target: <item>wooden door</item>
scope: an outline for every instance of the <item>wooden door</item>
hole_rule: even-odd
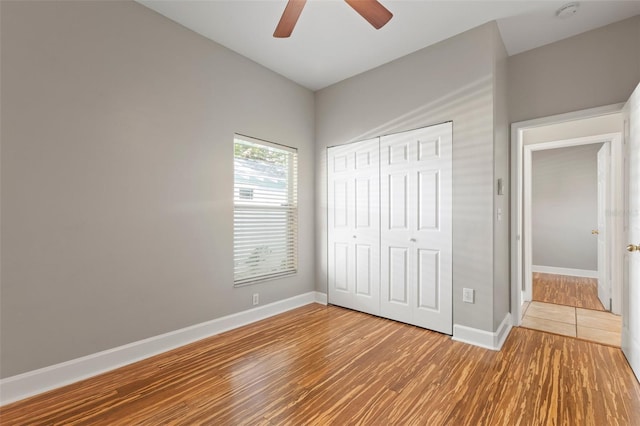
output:
[[[382,137],[380,143],[381,215],[381,315],[390,318],[448,334],[452,334],[452,123],[448,123]]]
[[[328,299],[329,303],[377,315],[379,314],[380,274],[379,265],[380,233],[379,210],[379,138],[369,140],[328,149]]]
[[[638,85],[625,107],[625,133],[624,137],[625,151],[625,182],[627,186],[625,204],[624,225],[627,244],[625,258],[625,270],[623,284],[623,316],[622,349],[637,378],[640,380],[640,85]]]

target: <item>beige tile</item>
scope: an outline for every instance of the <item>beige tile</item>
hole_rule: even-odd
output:
[[[554,321],[552,320],[534,317],[527,315],[523,320],[521,326],[529,328],[572,337],[576,337],[576,329],[575,325],[563,322]]]
[[[609,331],[586,327],[578,325],[577,328],[577,337],[583,339],[596,342],[614,346],[619,347],[621,346],[621,336],[620,332]]]
[[[537,318],[570,324],[576,324],[575,308],[573,307],[552,304],[533,301],[527,310],[526,316],[535,317]]]
[[[608,312],[590,310],[577,308],[576,317],[577,315],[577,325],[580,326],[604,330],[614,332],[620,334],[621,330],[621,317]]]

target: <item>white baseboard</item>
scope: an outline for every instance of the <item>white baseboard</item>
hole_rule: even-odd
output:
[[[598,278],[598,270],[589,270],[566,268],[554,267],[538,265],[532,265],[532,272],[546,273],[550,274],[565,275],[580,277],[594,278]]]
[[[507,338],[512,327],[511,318],[511,314],[507,313],[498,328],[495,332],[490,332],[456,324],[453,327],[453,335],[452,340],[459,341],[465,343],[470,344],[488,349],[499,351],[502,347]]]
[[[326,293],[317,292],[316,290],[315,295],[315,303],[321,304],[326,306],[328,303],[328,298]]]
[[[623,352],[636,377],[637,380],[640,381],[640,341],[636,340],[629,332],[628,328],[624,327],[622,329],[622,346]],[[632,355],[631,357],[628,357],[628,353]]]
[[[291,310],[312,303],[323,303],[316,300],[322,299],[322,293],[310,292],[294,297],[209,321],[142,340],[61,363],[17,375],[0,380],[0,406],[60,387],[121,367],[193,342]],[[324,298],[326,305],[326,294]]]

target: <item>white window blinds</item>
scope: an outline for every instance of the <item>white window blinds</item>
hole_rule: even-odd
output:
[[[296,149],[270,143],[235,134],[234,143],[234,282],[236,286],[295,273],[297,269],[297,154]]]

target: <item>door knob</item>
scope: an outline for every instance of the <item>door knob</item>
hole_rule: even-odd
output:
[[[412,242],[416,242],[416,239],[414,238],[412,238],[408,241]]]
[[[627,251],[631,252],[640,251],[640,244],[636,245],[632,244],[630,244],[626,247]]]
[[[600,234],[599,233],[599,231],[597,230],[593,230],[592,229],[591,234],[596,235]]]
[[[358,237],[355,235],[354,234],[352,238],[356,239]]]

